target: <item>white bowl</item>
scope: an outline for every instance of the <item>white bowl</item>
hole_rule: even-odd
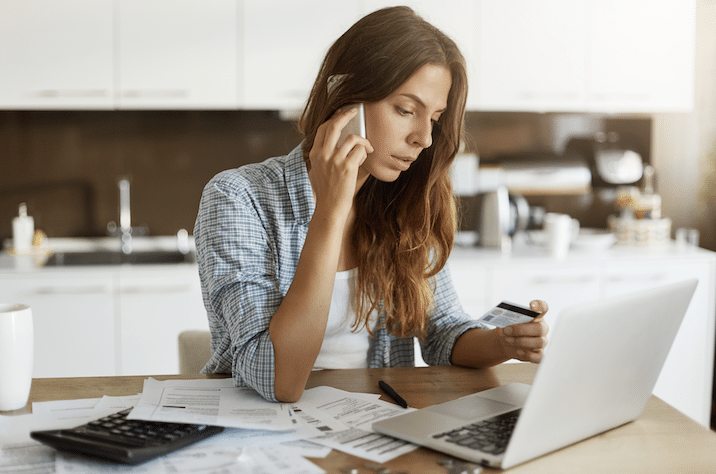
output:
[[[606,249],[615,244],[617,240],[615,235],[611,232],[605,229],[587,228],[583,228],[572,242],[571,247],[576,250],[601,250]]]

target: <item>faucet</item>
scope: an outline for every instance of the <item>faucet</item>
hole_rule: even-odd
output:
[[[119,193],[119,227],[121,243],[121,249],[124,254],[131,254],[132,250],[132,232],[131,219],[130,196],[130,183],[128,178],[123,178],[118,181]]]
[[[120,237],[121,252],[128,255],[133,252],[133,245],[132,241],[134,236],[145,236],[149,234],[149,229],[145,224],[133,227],[131,221],[130,192],[130,178],[124,177],[118,181],[119,195],[119,226],[114,220],[107,223],[107,235],[113,237]]]

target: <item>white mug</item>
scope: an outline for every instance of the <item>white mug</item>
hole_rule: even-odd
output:
[[[27,403],[29,395],[32,379],[34,348],[34,335],[32,314],[30,306],[19,304],[0,304],[0,411],[16,410],[24,407]]]
[[[547,213],[544,220],[547,237],[547,247],[551,256],[558,258],[564,258],[568,252],[573,238],[574,222],[572,218],[567,214]]]

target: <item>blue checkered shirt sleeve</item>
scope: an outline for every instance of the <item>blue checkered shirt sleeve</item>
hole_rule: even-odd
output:
[[[268,160],[262,163],[220,173],[211,180],[204,189],[194,230],[203,296],[212,335],[212,356],[203,371],[211,373],[232,373],[235,385],[252,387],[268,400],[276,400],[274,389],[274,353],[268,330],[271,317],[279,306],[292,280],[305,237],[308,222],[304,217],[311,213],[309,198],[305,199],[296,206],[286,188],[290,167],[303,168],[305,175],[294,173],[304,189],[310,185],[300,153],[297,149],[291,155]]]

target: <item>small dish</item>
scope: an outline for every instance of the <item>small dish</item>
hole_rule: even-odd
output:
[[[609,248],[616,243],[617,239],[613,233],[605,229],[587,228],[583,228],[572,242],[571,246],[573,249],[584,250],[601,250]]]

